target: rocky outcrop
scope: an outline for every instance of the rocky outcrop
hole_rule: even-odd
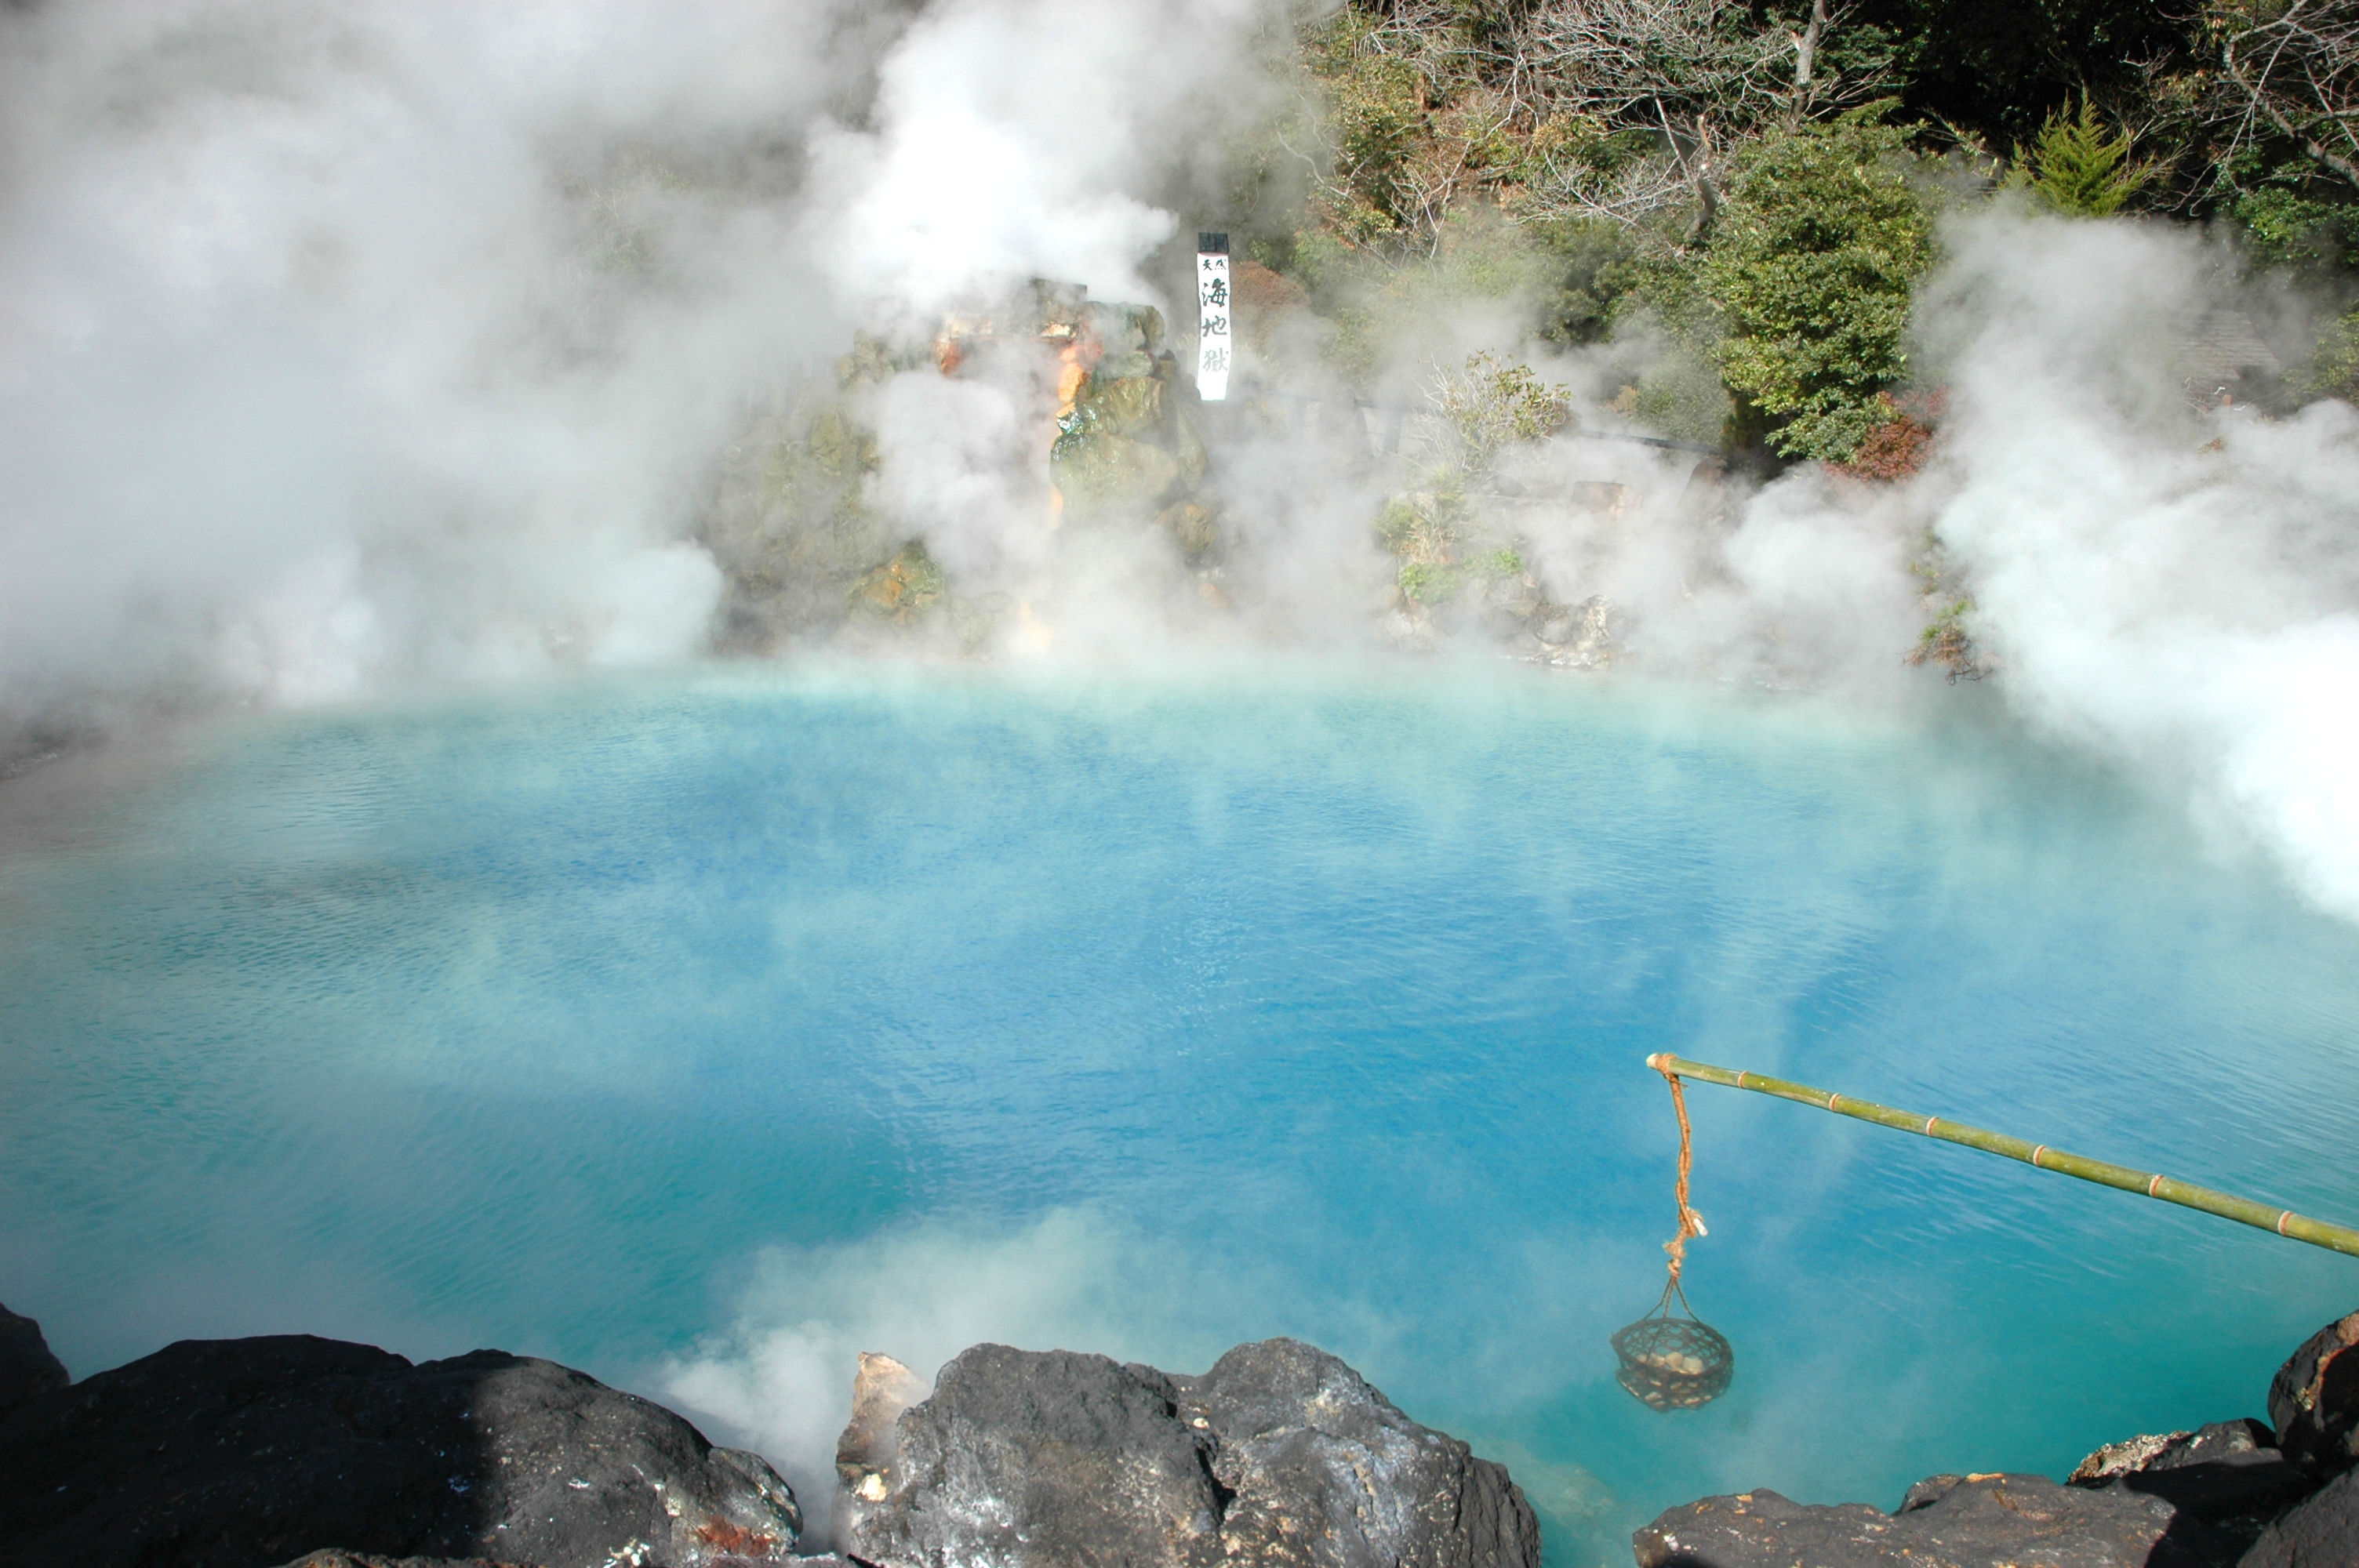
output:
[[[2359,1416],[2359,1313],[2319,1330],[2280,1368],[2270,1388],[2273,1427],[2246,1419],[2110,1444],[2084,1459],[2063,1487],[2039,1476],[2007,1475],[1942,1476],[1919,1482],[1889,1516],[1868,1505],[1802,1506],[1769,1491],[1712,1498],[1667,1511],[1633,1538],[1640,1568],[1923,1568],[1930,1563],[1965,1568],[2033,1563],[2061,1568],[2359,1568],[2359,1468],[2354,1468],[2353,1427]]]
[[[2279,1447],[2291,1462],[2328,1476],[2359,1465],[2359,1312],[2320,1329],[2296,1351],[2280,1368],[2270,1387],[2268,1407]]]
[[[2345,1473],[2272,1521],[2238,1563],[2238,1568],[2359,1568],[2359,1469]]]
[[[522,1564],[482,1558],[397,1557],[338,1550],[310,1552],[280,1568],[542,1568],[537,1564]],[[834,1553],[794,1558],[798,1568],[856,1568]],[[729,1560],[722,1559],[720,1568],[728,1568]]]
[[[728,588],[716,636],[724,647],[760,650],[817,641],[984,653],[1017,607],[1006,581],[984,580],[952,551],[938,559],[912,519],[897,514],[879,421],[894,393],[940,378],[995,385],[1016,416],[1000,452],[966,454],[961,460],[984,460],[1003,517],[1014,538],[1033,532],[1013,516],[1037,505],[1037,530],[1064,545],[1093,535],[1159,536],[1166,565],[1210,585],[1220,577],[1223,536],[1194,388],[1164,342],[1163,319],[1152,307],[1090,301],[1081,287],[1038,279],[1005,297],[945,316],[929,345],[863,338],[836,363],[832,385],[814,380],[752,418],[718,466],[697,534],[723,572]],[[1053,588],[1051,562],[1032,589]]]
[[[1234,1563],[1310,1568],[1538,1568],[1538,1533],[1534,1513],[1502,1467],[1473,1456],[1464,1443],[1414,1423],[1339,1359],[1295,1340],[1277,1339],[1235,1347],[1200,1378],[1184,1378],[1094,1355],[976,1346],[943,1368],[930,1397],[884,1414],[913,1390],[864,1357],[864,1390],[839,1453],[838,1544],[847,1555],[886,1568],[949,1568],[952,1563],[1013,1568],[1204,1568]]]
[[[852,1415],[837,1444],[836,1465],[840,1485],[853,1497],[870,1502],[884,1498],[897,1446],[896,1424],[902,1411],[925,1397],[925,1386],[906,1366],[888,1356],[864,1352],[858,1357]]]
[[[49,1349],[36,1321],[0,1306],[0,1421],[30,1398],[67,1388],[70,1379],[65,1368]]]
[[[796,1499],[759,1456],[714,1447],[679,1416],[550,1362],[490,1351],[418,1365],[375,1347],[301,1336],[184,1342],[76,1385],[33,1395],[0,1422],[0,1563],[253,1568],[329,1548],[393,1557],[488,1558],[559,1568],[689,1568],[789,1558],[801,1525]]]
[[[2024,1562],[2052,1568],[2205,1568],[2235,1561],[2233,1549],[2161,1498],[2126,1491],[2093,1491],[2032,1476],[1980,1475],[1933,1478],[1913,1488],[1899,1512],[1888,1515],[1867,1505],[1804,1506],[1767,1490],[1712,1498],[1668,1511],[1635,1535],[1634,1551],[1640,1568],[1897,1568],[1911,1563],[1996,1565]]]
[[[2194,1432],[2140,1437],[2104,1447],[2084,1460],[2069,1479],[2075,1486],[2132,1491],[2156,1496],[2239,1542],[2249,1542],[2273,1517],[2313,1488],[2316,1481],[2288,1462],[2277,1446],[2269,1428],[2255,1420],[2209,1424]]]
[[[281,1568],[538,1568],[535,1566],[484,1558],[397,1557],[336,1550],[310,1552]]]

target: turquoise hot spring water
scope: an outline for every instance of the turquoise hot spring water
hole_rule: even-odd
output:
[[[1747,1486],[1891,1507],[1911,1479],[1945,1469],[2062,1472],[2102,1440],[2261,1411],[2269,1371],[2302,1334],[2359,1304],[2359,1260],[1792,1106],[1698,1086],[1692,1301],[1737,1346],[1734,1388],[1704,1411],[1657,1414],[1614,1385],[1608,1333],[1653,1303],[1670,1227],[1675,1123],[1649,1051],[1760,1068],[2352,1221],[2359,1203],[2359,932],[2303,907],[2266,864],[2205,840],[2181,806],[2019,732],[1992,693],[1943,690],[1908,712],[1500,675],[1220,669],[1155,676],[728,667],[467,698],[248,718],[188,730],[169,758],[97,784],[9,835],[0,871],[0,1300],[38,1316],[78,1376],[189,1336],[299,1330],[370,1339],[421,1357],[490,1345],[560,1357],[756,1438],[809,1490],[861,1347],[936,1358],[974,1337],[1094,1349],[1194,1370],[1235,1340],[1291,1333],[1343,1354],[1411,1413],[1509,1461],[1540,1508],[1554,1564],[1627,1562],[1627,1530],[1673,1502]]]

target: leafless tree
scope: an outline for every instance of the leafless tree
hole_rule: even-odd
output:
[[[1521,219],[1593,218],[1691,240],[1708,229],[1719,210],[1729,155],[1761,131],[1857,102],[1885,85],[1878,70],[1843,75],[1826,70],[1824,49],[1843,17],[1827,0],[1814,0],[1799,24],[1761,26],[1740,0],[1533,0],[1501,12],[1494,27],[1470,30],[1451,0],[1390,0],[1362,11],[1372,22],[1356,47],[1409,66],[1435,90],[1427,136],[1411,156],[1384,158],[1388,204],[1418,234],[1437,235],[1442,215],[1472,189],[1506,184],[1507,207]],[[1301,155],[1328,196],[1344,209],[1362,173],[1338,148],[1323,166],[1305,149]],[[1506,177],[1475,155],[1510,131],[1521,150],[1521,165]],[[1683,211],[1690,216],[1682,237],[1664,216]]]
[[[1693,204],[1695,232],[1708,228],[1718,210],[1726,157],[1741,141],[1775,124],[1792,124],[1820,111],[1858,100],[1881,83],[1874,77],[1842,80],[1824,70],[1821,50],[1839,18],[1823,0],[1816,0],[1800,29],[1755,27],[1745,7],[1720,0],[1538,0],[1515,31],[1508,70],[1518,93],[1545,117],[1568,116],[1599,126],[1652,133],[1653,157],[1636,166],[1592,158],[1549,159],[1526,191],[1526,206],[1541,215],[1574,214],[1636,223],[1682,200]]]
[[[2313,160],[2359,188],[2359,0],[2229,0],[2214,13],[2221,38],[2223,76],[2231,92],[2234,127],[2232,147],[2248,141],[2264,124],[2301,146]]]

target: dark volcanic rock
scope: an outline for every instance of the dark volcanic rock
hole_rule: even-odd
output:
[[[397,1557],[330,1549],[308,1553],[281,1568],[534,1568],[527,1565],[484,1558]]]
[[[2143,1435],[2105,1445],[2083,1459],[2070,1478],[2072,1485],[2101,1486],[2116,1477],[2136,1474],[2193,1468],[2211,1464],[2253,1462],[2256,1454],[2277,1460],[2272,1431],[2263,1423],[2250,1419],[2209,1424],[2196,1431]]]
[[[2291,1462],[2329,1476],[2359,1464],[2359,1312],[2321,1329],[2294,1352],[2277,1372],[2270,1388],[2268,1406],[2279,1448]]]
[[[0,1420],[30,1397],[65,1389],[71,1381],[67,1370],[48,1346],[36,1320],[19,1315],[0,1305]]]
[[[788,1556],[800,1523],[791,1493],[759,1457],[712,1447],[689,1423],[669,1411],[552,1363],[490,1351],[417,1366],[375,1347],[303,1336],[181,1342],[141,1360],[27,1400],[0,1423],[0,1563],[253,1568],[326,1548],[391,1556],[486,1557],[566,1568],[605,1568],[611,1562],[688,1568],[733,1557],[773,1562]]]
[[[1029,1353],[987,1344],[969,1350],[941,1370],[933,1396],[906,1411],[896,1423],[897,1446],[876,1498],[850,1493],[840,1516],[839,1543],[850,1555],[882,1563],[1016,1563],[1030,1552],[1042,1562],[1118,1564],[1171,1561],[1170,1541],[1217,1542],[1222,1505],[1207,1464],[1210,1445],[1172,1417],[1170,1389],[1145,1368],[1126,1368],[1103,1357],[1060,1351]]]
[[[2210,1424],[2195,1432],[2138,1437],[2105,1446],[2084,1460],[2069,1479],[2074,1486],[2134,1491],[2160,1497],[2186,1514],[2214,1527],[2223,1537],[2248,1545],[2280,1510],[2315,1487],[2316,1476],[2289,1463],[2276,1448],[2269,1429],[2254,1420]]]
[[[1299,1341],[1277,1339],[1235,1347],[1201,1378],[1182,1378],[1096,1356],[976,1346],[943,1368],[931,1397],[907,1408],[891,1423],[892,1444],[879,1443],[879,1411],[857,1412],[841,1450],[847,1489],[839,1498],[839,1542],[847,1555],[889,1568],[985,1563],[1006,1568],[1207,1568],[1228,1563],[1327,1568],[1538,1568],[1538,1522],[1502,1467],[1473,1456],[1464,1444],[1411,1422],[1341,1361]]]
[[[1202,1377],[1182,1384],[1180,1409],[1191,1428],[1203,1420],[1218,1444],[1212,1465],[1215,1479],[1231,1496],[1223,1522],[1223,1549],[1247,1563],[1286,1563],[1493,1565],[1539,1563],[1537,1518],[1502,1466],[1473,1457],[1465,1444],[1412,1422],[1341,1360],[1292,1339],[1274,1339],[1237,1346]]]
[[[2359,1568],[2359,1470],[2349,1470],[2269,1525],[2239,1563],[2239,1568]]]
[[[2236,1561],[2236,1545],[2161,1498],[2114,1487],[2098,1490],[2060,1485],[2044,1477],[2013,1475],[1934,1477],[1913,1487],[1899,1512],[1889,1516],[1867,1505],[1805,1506],[1767,1490],[1707,1499],[1667,1511],[1633,1538],[1639,1568],[1991,1568],[2035,1562],[2043,1568],[2223,1568]]]

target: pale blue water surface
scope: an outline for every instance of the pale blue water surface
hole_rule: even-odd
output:
[[[2022,741],[1987,693],[1943,692],[1913,718],[1525,676],[1213,673],[1155,677],[727,670],[429,704],[251,719],[196,731],[178,760],[95,796],[0,861],[0,1301],[39,1316],[78,1376],[188,1336],[303,1330],[374,1339],[421,1357],[486,1344],[553,1356],[658,1393],[668,1365],[740,1317],[761,1250],[806,1260],[917,1227],[983,1238],[1081,1214],[1082,1277],[1128,1354],[1193,1370],[1232,1341],[1289,1332],[1342,1352],[1411,1413],[1513,1460],[1545,1509],[1553,1563],[1626,1562],[1626,1530],[1672,1502],[1740,1486],[1892,1507],[1909,1480],[1942,1469],[2063,1471],[2101,1440],[2261,1411],[2268,1372],[2300,1335],[2359,1303],[2359,1260],[1794,1106],[1700,1086],[1691,1300],[1738,1347],[1732,1393],[1702,1412],[1655,1414],[1614,1385],[1606,1334],[1653,1303],[1670,1223],[1675,1125],[1647,1053],[1667,1049],[1987,1125],[2348,1221],[2359,1211],[2359,933],[2303,908],[2264,867],[2210,855],[2182,815],[2103,770]],[[952,1303],[974,1281],[915,1267],[894,1291]]]

